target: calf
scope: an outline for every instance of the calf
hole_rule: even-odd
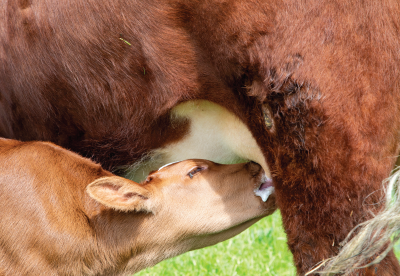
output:
[[[269,193],[271,188],[260,166],[254,163],[230,165],[220,165],[206,160],[189,160],[170,165],[150,174],[144,182],[140,184],[114,175],[88,159],[49,143],[39,142],[20,142],[13,140],[0,139],[0,245],[0,275],[128,275],[166,259],[188,251],[211,245],[232,237],[275,210],[273,196],[266,202],[255,196],[254,191],[262,196]]]

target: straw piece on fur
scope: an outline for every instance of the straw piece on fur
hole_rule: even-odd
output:
[[[388,252],[392,249],[393,245],[400,237],[400,191],[399,187],[400,181],[400,167],[397,167],[391,177],[384,181],[386,199],[385,209],[373,218],[359,225],[353,229],[342,243],[343,247],[337,256],[317,264],[315,268],[307,273],[306,275],[317,273],[321,275],[334,275],[340,273],[347,275],[357,269],[363,268],[378,263],[385,258]],[[358,233],[351,239],[349,238],[358,230]]]

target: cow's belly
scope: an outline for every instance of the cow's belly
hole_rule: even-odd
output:
[[[226,109],[214,103],[202,100],[189,101],[176,106],[172,111],[171,115],[173,120],[185,118],[190,121],[190,131],[178,142],[172,143],[162,148],[157,149],[153,151],[141,161],[133,165],[125,176],[136,181],[141,181],[147,176],[150,171],[155,170],[166,164],[187,159],[205,159],[224,164],[230,164],[244,162],[251,160],[260,164],[264,169],[268,177],[270,177],[270,172],[260,148],[249,130],[245,124],[233,114]]]

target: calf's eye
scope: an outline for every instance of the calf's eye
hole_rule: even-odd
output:
[[[193,169],[188,173],[188,176],[192,179],[195,174],[205,169],[202,167],[197,167]]]

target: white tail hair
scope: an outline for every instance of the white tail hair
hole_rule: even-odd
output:
[[[340,273],[347,275],[357,269],[364,268],[377,263],[384,259],[395,243],[400,237],[400,167],[396,167],[389,178],[384,181],[384,188],[386,200],[385,208],[371,219],[355,227],[349,234],[345,240],[341,243],[342,247],[338,255],[320,263],[305,275],[310,275],[316,273],[320,275],[334,275]],[[356,235],[353,234],[357,231]]]

